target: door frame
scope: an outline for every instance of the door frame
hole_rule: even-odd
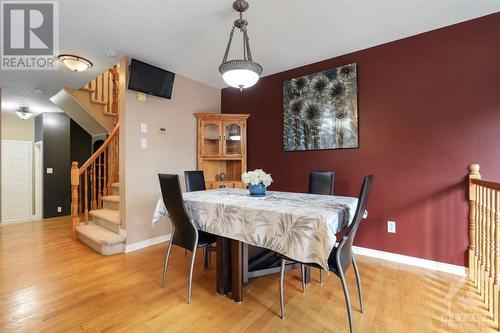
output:
[[[4,220],[1,215],[0,218],[1,223],[14,223],[27,222],[32,220],[33,210],[33,141],[15,140],[1,140],[2,147],[4,143],[28,143],[30,151],[30,154],[28,154],[29,162],[29,192],[29,205],[31,213],[29,217],[23,218]],[[5,199],[6,195],[4,186],[5,182],[4,180],[5,174],[4,170],[5,168],[5,163],[2,163],[0,173],[1,171],[1,176],[2,206],[2,215],[4,211],[3,206]],[[3,159],[4,149],[1,149],[2,155],[2,162],[6,161]]]
[[[43,152],[43,141],[39,141],[34,143],[34,161],[33,165],[34,169],[34,174],[35,176],[33,185],[34,189],[34,199],[35,197],[33,220],[39,220],[43,219],[43,193],[44,185],[43,181],[44,177]]]

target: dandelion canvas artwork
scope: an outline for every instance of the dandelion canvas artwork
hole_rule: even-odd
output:
[[[332,69],[304,76],[285,81],[283,85],[284,147],[284,151],[293,151],[351,148],[358,148],[358,119],[357,96],[357,75],[356,64],[354,63]]]

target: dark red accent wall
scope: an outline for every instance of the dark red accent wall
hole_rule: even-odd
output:
[[[337,195],[357,195],[364,175],[374,174],[374,183],[369,205],[369,218],[362,224],[355,243],[359,246],[466,266],[466,251],[468,244],[466,186],[465,180],[468,163],[480,163],[483,178],[500,181],[500,13],[481,18],[280,73],[265,77],[255,86],[241,93],[228,87],[222,91],[222,113],[251,113],[248,125],[248,169],[261,168],[273,174],[274,181],[272,189],[303,192],[307,191],[308,173],[312,170],[332,170],[336,171],[335,190]],[[358,64],[358,88],[360,149],[301,152],[283,152],[282,85],[285,80],[353,62]],[[396,220],[398,233],[392,235],[386,232],[386,220]]]

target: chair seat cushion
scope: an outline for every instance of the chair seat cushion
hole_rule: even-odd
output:
[[[204,247],[208,245],[212,244],[216,242],[216,236],[212,234],[201,231],[198,231],[199,238],[198,239],[198,247]]]
[[[338,247],[334,247],[334,248],[330,254],[328,261],[329,271],[335,273],[339,272],[338,271],[337,265],[335,259],[337,248]],[[301,262],[287,257],[280,254],[281,258],[289,261],[293,261],[310,267],[321,269],[323,269],[323,267],[316,263],[311,263]]]

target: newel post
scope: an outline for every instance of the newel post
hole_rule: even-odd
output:
[[[476,272],[475,270],[478,253],[477,255],[476,232],[476,224],[477,208],[476,185],[472,183],[472,179],[481,179],[480,170],[479,164],[469,164],[468,186],[469,196],[468,194],[469,203],[468,232],[469,238],[469,249],[468,253],[469,259],[469,278],[475,281],[476,277]]]
[[[78,212],[79,194],[78,188],[79,188],[80,177],[79,173],[78,162],[72,162],[71,171],[71,205],[72,227],[72,234],[73,240],[76,240],[76,226],[79,224],[80,220]]]

